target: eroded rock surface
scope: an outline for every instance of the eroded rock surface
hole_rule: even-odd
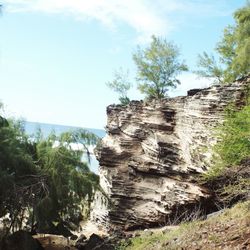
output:
[[[108,120],[106,130],[107,134],[97,152],[97,157],[100,163],[100,179],[101,185],[108,198],[107,200],[99,195],[97,201],[100,213],[93,211],[92,219],[111,227],[115,226],[127,229],[143,226],[143,227],[164,224],[179,211],[191,208],[200,202],[207,200],[210,195],[208,191],[196,184],[194,176],[207,170],[211,159],[211,148],[216,141],[214,128],[223,121],[224,108],[232,102],[239,106],[244,103],[246,86],[249,85],[249,77],[227,86],[213,86],[208,89],[188,91],[189,96],[170,98],[151,102],[133,101],[127,106],[112,105],[107,108]]]

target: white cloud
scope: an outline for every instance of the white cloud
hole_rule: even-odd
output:
[[[161,35],[168,33],[172,29],[172,25],[157,8],[153,1],[143,0],[126,0],[122,1],[116,0],[107,0],[103,1],[97,0],[28,0],[6,0],[5,2],[9,10],[13,12],[22,11],[38,11],[47,13],[70,14],[80,20],[97,20],[107,27],[114,30],[114,29],[118,28],[119,23],[124,23],[128,25],[137,32],[138,36],[141,40],[151,36],[152,34]]]
[[[216,15],[220,15],[226,11],[221,7],[226,4],[221,4],[216,1],[212,1],[214,4],[207,0],[204,1],[194,0],[123,0],[5,0],[3,3],[7,5],[9,11],[38,11],[48,13],[69,14],[80,20],[96,20],[112,30],[117,29],[120,23],[124,23],[130,26],[137,34],[137,42],[147,42],[152,34],[165,36],[174,29],[178,22],[178,16],[184,13],[188,15],[205,15],[209,14]],[[179,15],[174,14],[179,13]]]

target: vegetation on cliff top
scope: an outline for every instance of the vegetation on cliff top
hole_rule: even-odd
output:
[[[239,201],[248,200],[243,203],[239,203],[231,209],[226,209],[221,215],[212,217],[203,221],[196,221],[180,224],[177,229],[168,232],[152,233],[144,232],[139,236],[127,241],[122,242],[119,249],[135,250],[177,249],[248,249],[250,245],[249,237],[250,233],[250,204],[249,200],[250,180],[250,113],[249,90],[247,87],[244,105],[237,107],[233,104],[227,107],[225,111],[225,119],[222,125],[218,127],[217,134],[219,138],[217,145],[214,148],[214,153],[213,164],[209,171],[204,174],[201,183],[214,192],[214,203],[218,202],[217,206],[229,206]],[[220,56],[220,63],[217,63],[214,57],[205,53],[199,57],[199,65],[202,69],[198,72],[201,76],[216,79],[218,83],[224,83],[231,82],[243,76],[249,75],[250,69],[250,62],[249,58],[250,50],[250,2],[248,1],[245,7],[238,10],[234,15],[236,25],[225,28],[223,39],[216,48]]]
[[[200,68],[197,72],[200,76],[215,79],[216,82],[221,83],[231,83],[236,79],[247,75],[250,71],[250,61],[249,57],[250,51],[250,1],[247,1],[246,5],[238,10],[234,13],[235,25],[230,25],[225,28],[223,36],[221,40],[217,45],[215,49],[218,54],[219,62],[216,61],[213,55],[209,55],[205,52],[199,56],[198,61],[198,67]]]
[[[98,177],[89,171],[87,164],[82,161],[82,157],[87,145],[96,144],[97,139],[94,135],[82,130],[70,133],[65,133],[58,137],[53,134],[47,138],[43,138],[41,134],[37,135],[36,139],[32,140],[26,136],[22,128],[22,124],[13,120],[0,116],[0,217],[4,217],[4,228],[6,236],[10,231],[20,230],[24,224],[32,231],[49,232],[55,233],[58,229],[57,225],[67,222],[76,224],[81,219],[83,207],[91,200],[94,189],[98,187]],[[180,248],[197,249],[209,249],[244,246],[249,245],[250,205],[249,200],[225,211],[222,215],[205,221],[198,221],[182,224],[178,228],[166,234],[160,233],[145,237],[137,237],[121,246],[122,249],[176,249]],[[219,129],[219,142],[215,148],[215,164],[205,175],[206,185],[219,183],[219,194],[229,197],[230,201],[238,198],[247,197],[250,188],[248,168],[242,172],[242,167],[249,166],[250,148],[250,106],[248,101],[245,106],[238,110],[233,107],[228,107],[224,123]],[[225,29],[223,38],[216,48],[220,57],[220,63],[217,63],[215,58],[205,53],[199,56],[199,65],[202,69],[198,72],[201,76],[215,78],[220,83],[230,82],[249,73],[250,67],[249,55],[250,51],[250,2],[246,6],[236,12],[234,16],[236,24]],[[147,97],[160,99],[165,97],[169,88],[176,86],[179,82],[176,76],[187,68],[183,62],[179,62],[179,50],[175,45],[153,35],[151,45],[145,49],[138,48],[133,57],[138,69],[138,87]],[[128,104],[127,92],[131,85],[127,78],[127,74],[116,73],[114,81],[107,85],[120,94],[120,100],[122,104]],[[84,149],[72,150],[71,143],[81,143]],[[226,182],[222,185],[223,177],[228,177],[230,183]]]
[[[137,74],[138,88],[142,94],[146,94],[146,98],[153,99],[151,98],[160,99],[166,97],[168,92],[170,88],[175,88],[177,84],[181,84],[177,77],[181,73],[188,70],[187,66],[184,62],[180,62],[179,58],[180,54],[179,48],[173,43],[169,42],[165,39],[154,36],[152,36],[152,40],[150,44],[147,48],[143,49],[138,47],[136,52],[133,56],[134,61],[137,67]]]
[[[129,80],[129,73],[128,71],[124,71],[121,67],[119,70],[114,72],[114,78],[113,80],[106,83],[106,84],[110,89],[119,94],[119,100],[122,105],[125,105],[129,103],[130,101],[130,100],[127,93],[132,86],[131,82]]]
[[[188,70],[187,66],[184,62],[180,62],[180,50],[173,42],[169,42],[165,39],[156,36],[152,36],[150,45],[145,48],[138,46],[136,51],[133,55],[133,59],[137,68],[137,86],[140,92],[145,95],[147,99],[161,99],[167,96],[169,89],[174,88],[181,83],[177,76],[184,71]],[[131,88],[132,84],[128,81],[128,74],[124,74],[122,70],[115,72],[113,81],[107,83],[107,86],[119,94],[119,99],[122,105],[128,104],[130,100],[127,96],[127,91]]]
[[[250,3],[248,0],[246,5],[234,13],[235,25],[226,26],[222,38],[217,45],[215,50],[218,54],[216,57],[205,52],[199,55],[197,64],[198,70],[193,71],[200,76],[212,79],[216,83],[222,84],[231,83],[236,80],[249,74],[250,70],[250,62],[249,58],[250,50]],[[179,48],[173,43],[169,42],[163,38],[153,36],[149,47],[143,48],[138,46],[137,50],[133,55],[133,59],[137,68],[137,85],[140,92],[145,95],[147,99],[160,99],[167,96],[169,89],[174,88],[180,83],[177,76],[188,69],[184,62],[180,62],[179,58],[180,54]],[[107,84],[110,88],[119,94],[121,104],[125,105],[129,103],[129,99],[127,93],[131,86],[132,86],[128,80],[128,75],[125,75],[121,72],[116,72],[113,80]]]

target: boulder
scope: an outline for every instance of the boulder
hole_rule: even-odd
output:
[[[96,234],[92,234],[88,240],[84,240],[80,241],[80,238],[76,243],[76,248],[80,250],[113,250],[115,249],[114,244],[111,238],[103,238],[100,236]]]
[[[34,239],[30,233],[23,231],[18,231],[9,236],[4,240],[0,246],[0,250],[42,250],[44,249],[41,245],[38,240]]]

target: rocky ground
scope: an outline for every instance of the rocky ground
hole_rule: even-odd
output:
[[[76,248],[74,246],[74,242],[62,236],[45,234],[46,235],[41,234],[40,235],[32,236],[39,241],[44,249],[45,250],[67,250],[76,250]]]
[[[116,237],[112,236],[108,237],[95,234],[90,235],[88,238],[83,235],[77,238],[66,238],[62,236],[45,234],[40,234],[32,237],[29,233],[23,231],[19,231],[7,238],[5,244],[0,247],[1,250],[64,250],[153,250],[212,250],[216,249],[231,250],[246,250],[250,249],[250,200],[239,203],[232,208],[225,209],[210,215],[204,220],[196,220],[173,226],[167,226],[160,228],[132,231],[128,231],[118,237],[123,238],[119,244]]]
[[[175,249],[190,250],[207,250],[222,249],[235,250],[239,249],[244,250],[250,249],[250,201],[238,204],[231,209],[226,209],[223,213],[219,214],[217,213],[206,220],[187,223],[182,224],[177,228],[170,231],[153,232],[147,231],[141,232],[141,235],[136,237],[129,241],[124,241],[119,249],[134,250],[161,250],[166,249],[171,250]]]
[[[46,235],[41,234],[33,236],[33,238],[39,241],[44,250],[78,250],[76,249],[83,250],[113,250],[115,249],[116,239],[109,237],[101,236],[93,233],[88,238],[84,235],[79,236],[77,239],[73,239],[62,237],[64,236],[46,234]],[[29,250],[30,249],[25,249],[25,250]]]

